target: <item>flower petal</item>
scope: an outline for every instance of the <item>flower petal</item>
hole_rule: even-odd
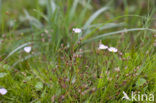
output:
[[[26,53],[30,53],[32,48],[29,46],[30,47],[25,47],[24,50]]]
[[[103,44],[99,44],[99,48],[97,49],[102,50],[103,50],[108,48],[109,47]]]
[[[73,31],[76,33],[81,33],[83,31],[79,28],[73,28]]]
[[[8,92],[7,91],[5,88],[1,88],[0,90],[0,94],[3,95],[4,95]]]
[[[117,48],[111,47],[107,49],[111,52],[117,52],[119,50]]]

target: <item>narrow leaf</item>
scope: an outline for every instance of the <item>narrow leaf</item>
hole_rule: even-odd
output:
[[[73,5],[71,9],[69,17],[70,17],[70,21],[73,17],[73,16],[75,13],[78,3],[79,0],[74,0]]]
[[[104,7],[100,9],[93,14],[88,20],[85,24],[84,27],[88,27],[100,14],[108,9],[108,7]]]
[[[107,33],[100,35],[99,35],[88,40],[86,40],[81,44],[87,44],[85,43],[91,42],[96,40],[100,40],[104,39],[104,37],[113,35],[118,34],[125,32],[138,31],[148,30],[151,31],[156,31],[156,30],[145,28],[133,28],[131,29],[126,29],[118,31]]]
[[[31,44],[31,42],[30,42],[23,44],[18,47],[11,52],[9,54],[4,60],[8,59],[9,57],[22,48],[26,46]]]

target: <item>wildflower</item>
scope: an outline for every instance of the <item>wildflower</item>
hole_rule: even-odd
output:
[[[112,78],[110,77],[106,78],[109,80],[107,81],[112,81]]]
[[[109,75],[110,73],[110,71],[105,71],[106,75]]]
[[[154,45],[155,48],[156,46],[156,42],[152,45]]]
[[[3,95],[4,95],[8,92],[7,91],[5,88],[1,88],[0,90],[0,94]]]
[[[96,90],[96,87],[95,87],[90,90],[93,92],[97,91]]]
[[[73,28],[73,31],[76,33],[81,33],[83,31],[79,28]]]
[[[130,75],[128,74],[124,75],[127,77]]]
[[[24,50],[26,53],[30,53],[32,48],[29,46],[27,47],[25,47]]]
[[[56,101],[55,100],[56,96],[55,95],[51,97],[51,99],[52,103]]]
[[[78,89],[79,94],[81,91],[81,89]]]
[[[119,50],[117,48],[111,47],[107,49],[111,52],[117,52]]]
[[[80,94],[83,95],[83,96],[87,94],[88,90],[86,90]]]
[[[120,72],[120,68],[118,67],[113,69],[117,72]]]
[[[102,50],[104,50],[108,48],[109,47],[103,44],[99,44],[99,48],[97,49]]]

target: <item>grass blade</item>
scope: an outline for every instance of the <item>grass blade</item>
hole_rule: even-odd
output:
[[[98,23],[100,24],[94,24],[87,26],[89,27],[81,28],[84,30],[94,28],[98,28],[102,30],[105,29],[115,27],[119,27],[124,25],[124,23],[118,23],[120,24],[114,23],[106,23],[108,24],[102,23]]]
[[[51,0],[50,5],[51,3],[51,8],[52,14],[56,12],[55,11],[57,7],[54,1],[55,0]]]
[[[88,20],[85,24],[84,27],[85,28],[89,26],[101,13],[109,9],[107,8],[109,7],[104,7],[100,9],[95,12]]]
[[[88,40],[86,40],[81,44],[85,44],[93,41],[104,39],[105,36],[109,36],[121,33],[125,32],[138,31],[148,30],[151,31],[156,31],[156,30],[145,28],[134,28],[130,29],[126,29],[114,32],[107,33],[100,35],[99,35]]]
[[[72,19],[75,13],[78,3],[79,0],[74,0],[71,10],[69,15],[70,21]]]
[[[46,15],[39,11],[40,10],[34,9],[34,11],[40,15],[40,16],[44,18],[45,21],[46,19],[47,23],[49,21]]]
[[[111,28],[120,27],[124,25],[124,23],[120,23],[118,24],[114,23],[111,23],[107,24],[99,28],[99,30],[110,29]]]
[[[83,4],[84,8],[81,12],[79,18],[79,23],[82,24],[83,24],[83,22],[85,18],[87,10],[92,8],[90,4],[91,0],[88,0],[85,4],[84,6]],[[82,3],[81,1],[80,4]]]
[[[29,15],[28,11],[26,10],[24,10],[25,16],[25,17],[20,19],[23,21],[28,20],[31,26],[33,26],[37,28],[42,28],[43,26],[41,22],[34,17]]]
[[[22,48],[26,46],[31,44],[31,42],[29,42],[24,44],[23,44],[18,47],[11,52],[9,54],[4,60],[5,61],[7,59],[16,52]]]
[[[30,58],[40,55],[40,53],[36,53],[36,54],[29,55],[24,58],[19,60],[12,65],[11,68],[15,66],[21,62],[22,62],[29,59]]]
[[[88,29],[84,34],[84,36],[85,38],[91,36],[89,35],[93,35],[91,34],[95,32],[94,31],[98,30],[102,31],[101,30],[109,29],[117,27],[120,27],[124,25],[124,23],[118,23],[120,24],[113,23],[109,23],[107,24],[95,24],[91,25],[86,28],[82,28],[85,30]],[[93,28],[96,28],[92,30],[89,30]],[[86,35],[87,35],[87,36],[86,37]]]

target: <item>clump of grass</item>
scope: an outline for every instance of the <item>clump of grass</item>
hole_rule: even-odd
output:
[[[25,1],[21,4],[25,7],[24,13],[19,13],[16,17],[16,22],[11,28],[4,23],[8,19],[15,18],[13,13],[9,18],[5,18],[5,14],[7,9],[2,6],[1,26],[2,34],[0,41],[0,88],[5,88],[8,92],[4,95],[0,95],[0,102],[22,102],[26,103],[29,102],[34,103],[64,102],[105,102],[103,103],[112,102],[112,103],[119,102],[127,102],[122,100],[123,92],[130,93],[133,91],[139,91],[142,93],[150,93],[154,94],[156,89],[155,82],[155,64],[156,58],[154,45],[155,43],[155,37],[152,22],[152,17],[155,12],[155,7],[151,12],[149,7],[148,16],[139,16],[142,8],[138,8],[139,11],[133,11],[134,15],[130,14],[127,0],[123,3],[125,9],[122,15],[122,10],[114,9],[113,2],[108,2],[105,6],[100,8],[93,13],[94,9],[90,0],[86,0],[82,1],[78,0],[73,1],[69,0],[65,1],[49,0],[41,5],[41,1],[35,0],[33,2],[36,6],[32,5],[32,0]],[[2,3],[7,7],[10,3],[6,1]],[[113,12],[115,10],[120,12],[117,14]],[[20,5],[16,10],[21,9]],[[104,50],[103,46],[108,46]],[[148,3],[151,7],[154,5]],[[98,45],[101,44],[102,48]]]

